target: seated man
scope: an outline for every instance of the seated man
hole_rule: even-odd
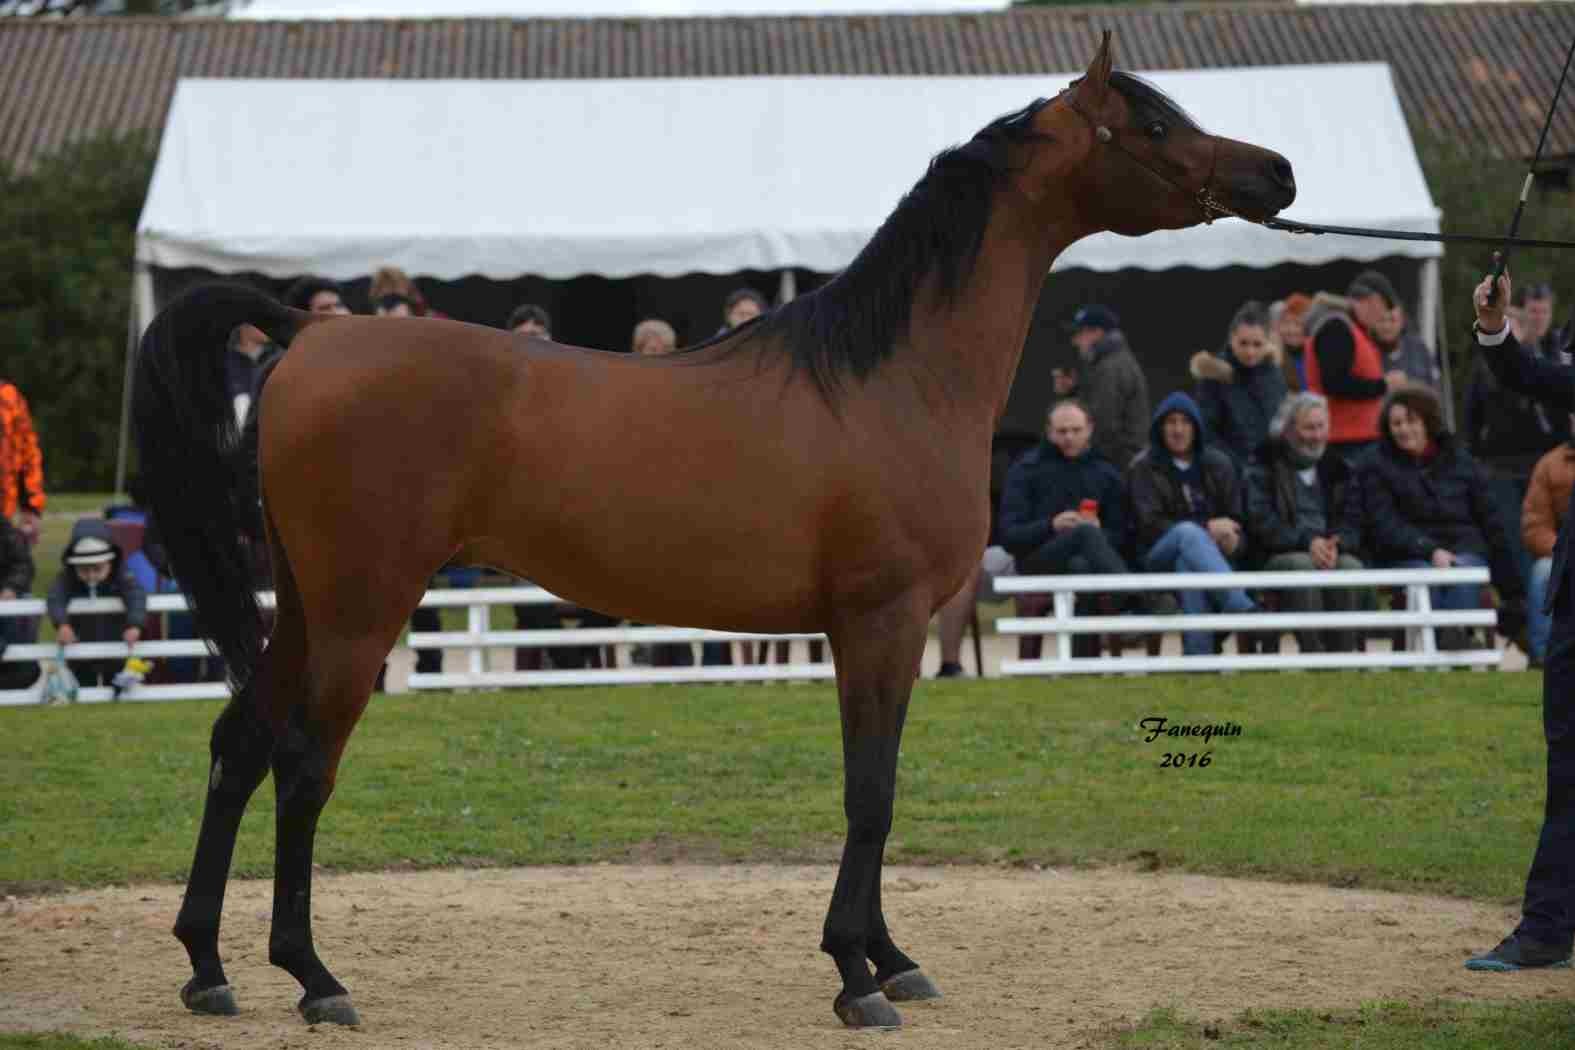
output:
[[[1025,575],[1051,574],[1122,573],[1129,571],[1119,552],[1125,541],[1124,493],[1120,473],[1091,446],[1095,422],[1081,401],[1070,399],[1058,401],[1049,412],[1044,442],[1018,459],[1007,476],[1000,509],[1002,546],[1015,558],[1018,573]]]
[[[1342,459],[1326,455],[1330,422],[1324,396],[1302,391],[1285,398],[1269,425],[1269,436],[1247,474],[1247,530],[1254,551],[1266,571],[1299,571],[1364,568],[1358,554],[1361,521],[1351,472]],[[1357,608],[1357,591],[1344,589],[1292,588],[1279,595],[1282,609],[1298,612],[1347,611]],[[1302,630],[1296,633],[1301,652],[1353,651],[1356,635],[1350,630],[1333,631]]]
[[[1531,667],[1543,667],[1551,628],[1551,618],[1543,609],[1551,576],[1554,548],[1575,483],[1575,437],[1562,443],[1542,456],[1535,465],[1524,500],[1521,518],[1522,540],[1533,562],[1527,583],[1528,660]]]
[[[1226,453],[1205,445],[1200,409],[1189,395],[1177,392],[1163,400],[1151,419],[1149,446],[1136,456],[1127,473],[1140,564],[1145,572],[1223,573],[1232,571],[1232,562],[1245,554],[1242,488],[1233,459]],[[1209,591],[1185,590],[1178,594],[1184,613],[1205,613],[1210,606],[1224,613],[1254,612],[1257,606],[1242,588]],[[1206,655],[1214,652],[1212,631],[1183,631],[1183,652],[1188,655]]]

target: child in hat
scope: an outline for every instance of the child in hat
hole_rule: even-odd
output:
[[[47,614],[55,626],[57,638],[62,645],[121,640],[133,645],[139,640],[147,612],[146,592],[124,566],[120,550],[111,538],[107,523],[100,519],[84,518],[75,523],[68,545],[62,555],[64,567],[46,597]],[[125,661],[119,658],[68,661],[81,686],[110,685]],[[107,598],[120,597],[125,611],[67,614],[68,603],[73,599]]]

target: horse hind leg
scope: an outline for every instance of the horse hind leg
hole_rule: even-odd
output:
[[[275,741],[273,730],[258,714],[257,691],[270,677],[265,673],[255,677],[226,707],[214,724],[210,742],[210,763],[203,815],[193,864],[173,932],[186,948],[194,974],[181,991],[182,1003],[195,1013],[233,1015],[239,1010],[219,957],[218,940],[224,897],[239,825],[250,798],[267,773]]]
[[[280,617],[288,616],[311,639],[304,677],[306,688],[300,702],[281,712],[284,726],[274,750],[272,763],[276,784],[276,845],[274,899],[268,961],[294,976],[304,990],[298,1008],[308,1023],[360,1024],[359,1018],[347,991],[316,954],[311,923],[312,860],[319,818],[332,793],[343,749],[369,700],[377,674],[425,585],[427,573],[416,569],[402,575],[410,578],[409,593],[378,604],[353,628],[325,610],[315,615],[303,602],[289,562],[284,562],[285,570],[279,581]]]

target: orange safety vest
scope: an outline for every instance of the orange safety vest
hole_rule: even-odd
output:
[[[1372,441],[1378,438],[1383,395],[1368,399],[1348,399],[1330,395],[1324,387],[1317,355],[1314,351],[1314,336],[1309,336],[1306,341],[1303,362],[1308,390],[1325,395],[1328,400],[1330,423],[1330,444]],[[1355,351],[1350,372],[1355,377],[1381,381],[1384,377],[1381,352],[1362,327],[1341,315],[1337,322],[1344,324],[1353,336]]]

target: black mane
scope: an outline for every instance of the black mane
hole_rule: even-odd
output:
[[[985,126],[967,143],[936,155],[918,183],[909,191],[851,264],[826,284],[742,328],[735,349],[760,341],[791,356],[794,370],[808,370],[828,400],[833,400],[846,374],[862,379],[888,358],[907,331],[915,295],[931,273],[943,302],[960,293],[973,272],[997,188],[1009,171],[1009,148],[1034,137],[1030,121],[1050,101],[1042,98]],[[679,352],[687,355],[734,333],[727,333]]]

